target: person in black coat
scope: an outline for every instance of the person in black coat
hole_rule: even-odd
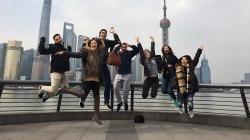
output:
[[[55,34],[53,37],[53,39],[55,43],[53,44],[49,44],[49,46],[47,49],[45,46],[46,37],[41,37],[39,45],[38,50],[41,55],[51,55],[51,60],[50,64],[51,68],[50,70],[51,84],[50,86],[39,86],[39,98],[43,98],[43,102],[44,102],[50,97],[54,96],[59,88],[63,86],[69,87],[69,82],[68,78],[65,74],[66,71],[69,71],[70,67],[69,57],[67,56],[62,56],[54,55],[58,52],[63,51],[68,51],[72,49],[69,46],[67,50],[63,45],[63,42],[61,37],[59,34]],[[44,96],[45,92],[47,94]]]
[[[175,66],[178,60],[178,59],[174,54],[170,46],[168,45],[164,45],[162,48],[162,55],[163,53],[162,60],[162,66],[163,76],[161,89],[163,94],[168,94],[170,95],[170,99],[175,101],[174,102],[175,106],[178,107],[178,101],[175,94],[173,90],[174,88],[174,83],[176,79],[175,72]]]
[[[109,103],[110,98],[111,82],[111,77],[109,69],[107,63],[103,63],[102,74],[102,79],[104,83],[104,103],[110,110],[111,108],[111,107]],[[99,33],[99,38],[104,41],[105,47],[105,52],[103,53],[107,53],[112,51],[115,45],[120,44],[120,40],[118,35],[115,32],[115,31],[114,27],[111,27],[109,31],[109,32],[113,34],[114,38],[114,40],[112,40],[106,39],[107,35],[107,30],[105,29],[101,29]]]

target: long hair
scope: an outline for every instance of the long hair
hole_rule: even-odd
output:
[[[169,51],[170,50],[169,54],[172,55],[174,54],[171,47],[167,44],[165,44],[161,49],[163,55],[167,55],[166,54],[164,51],[164,47],[168,47]]]

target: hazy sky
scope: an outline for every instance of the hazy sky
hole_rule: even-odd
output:
[[[166,0],[167,4],[167,16],[171,22],[171,26],[169,30],[169,41],[177,57],[187,54],[194,55],[198,46],[205,45],[205,54],[208,59],[211,70],[212,78],[212,83],[223,83],[238,82],[243,78],[243,74],[250,72],[250,50],[249,46],[250,42],[250,11],[250,0]],[[162,5],[163,7],[163,0],[53,0],[52,5],[50,32],[50,36],[56,33],[63,33],[63,21],[75,24],[75,31],[77,35],[81,34],[91,36],[97,36],[100,29],[115,25],[116,30],[122,41],[130,42],[135,44],[134,37],[139,36],[144,47],[148,48],[150,43],[149,36],[154,36],[156,41],[157,51],[160,55],[161,41],[161,31],[159,23],[163,16]],[[40,18],[43,0],[1,0],[0,17],[0,44],[9,40],[22,40],[24,49],[36,48],[37,44]],[[109,34],[108,38],[113,38]]]

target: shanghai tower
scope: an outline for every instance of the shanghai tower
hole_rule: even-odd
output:
[[[32,72],[32,80],[48,80],[49,78],[49,56],[47,55],[40,55],[38,51],[37,50],[36,56],[34,58]],[[42,9],[42,13],[40,23],[39,33],[38,38],[38,43],[39,45],[40,37],[44,36],[46,39],[46,47],[48,47],[49,42],[49,38],[50,20],[51,10],[52,0],[44,0]],[[38,50],[38,48],[36,49]]]

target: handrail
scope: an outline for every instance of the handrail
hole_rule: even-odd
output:
[[[247,117],[250,118],[250,114],[247,100],[246,95],[244,91],[246,89],[250,89],[250,85],[236,84],[200,84],[199,87],[202,88],[210,89],[214,88],[230,89],[239,89],[241,97],[237,98],[239,99],[241,98],[244,109]],[[28,80],[24,81],[16,80],[0,80],[0,98],[5,85],[29,85],[33,86],[44,85],[49,85],[50,83],[50,81],[36,81]],[[135,91],[136,89],[134,88],[138,88],[142,89],[142,83],[132,83],[130,84],[131,92],[131,106],[130,111],[133,112],[134,110],[134,100],[139,98],[133,96],[135,96],[134,90]],[[59,112],[60,112],[61,103],[62,101],[63,95],[60,95],[57,102],[57,107],[56,111]],[[114,100],[114,91],[112,87],[111,90],[111,104],[112,110],[113,112]],[[70,84],[72,86],[81,84],[81,82],[73,81],[71,81]],[[161,84],[160,82],[159,87]],[[160,98],[159,101],[161,100]],[[238,102],[240,103],[239,100]],[[112,86],[113,88],[113,85]]]
[[[51,82],[46,80],[47,81],[43,80],[39,81],[27,80],[0,80],[0,98],[1,100],[1,96],[5,85],[33,85],[31,86],[38,85],[36,86],[41,85],[50,85]],[[59,112],[60,112],[61,104],[63,96],[63,94],[59,94],[58,103],[57,102],[57,107],[56,111]],[[113,111],[113,107],[114,95],[113,85],[111,85],[111,111]],[[70,81],[70,86],[82,85],[80,84],[83,82],[77,81]]]
[[[241,97],[245,112],[246,112],[246,116],[249,118],[250,118],[250,114],[248,105],[247,98],[246,99],[244,89],[250,89],[250,85],[248,84],[199,84],[199,88],[215,88],[232,89],[239,89],[240,91]],[[135,111],[134,110],[134,92],[135,88],[142,88],[143,86],[143,84],[141,83],[132,83],[130,84],[131,92],[131,112]],[[185,112],[187,112],[187,106],[185,105],[184,104],[185,108]],[[161,82],[159,85],[160,88],[161,84]]]

